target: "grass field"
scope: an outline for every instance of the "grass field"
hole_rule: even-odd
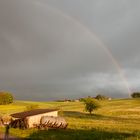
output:
[[[13,104],[9,105],[1,105],[0,107],[0,111],[1,115],[13,113],[25,110],[27,105],[28,106],[32,104],[37,105],[41,108],[59,108],[60,110],[59,115],[64,117],[67,121],[69,125],[68,126],[67,130],[57,130],[39,131],[35,129],[24,130],[14,129],[10,129],[10,133],[13,135],[20,137],[40,140],[38,139],[47,140],[101,140],[139,140],[140,138],[140,100],[136,99],[117,99],[119,100],[104,101],[100,101],[101,107],[101,108],[97,110],[91,115],[87,114],[84,110],[84,106],[83,103],[79,102],[35,102],[19,101],[15,101]],[[4,131],[3,128],[0,128],[0,131]]]

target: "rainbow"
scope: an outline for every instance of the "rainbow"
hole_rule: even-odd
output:
[[[84,31],[90,35],[96,42],[104,51],[108,57],[109,57],[116,68],[121,79],[122,79],[127,91],[129,98],[132,92],[130,88],[130,86],[126,76],[124,73],[122,68],[120,64],[113,55],[111,51],[103,42],[97,35],[86,26],[79,21],[73,17],[70,16],[66,14],[62,11],[51,6],[46,3],[45,4],[40,2],[37,0],[35,1],[34,1],[37,6],[41,6],[46,8],[46,7],[51,10],[54,11],[61,16],[70,21],[71,21],[79,27]]]

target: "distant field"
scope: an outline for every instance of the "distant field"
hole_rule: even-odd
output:
[[[119,99],[121,100],[101,101],[100,100],[101,106],[100,110],[95,111],[93,115],[89,115],[84,111],[84,107],[83,103],[79,102],[37,102],[19,101],[15,101],[13,104],[9,105],[0,105],[0,115],[7,114],[18,112],[25,110],[26,110],[26,106],[33,104],[37,105],[41,108],[58,108],[61,110],[59,114],[65,118],[69,124],[67,130],[58,130],[40,131],[33,129],[26,130],[12,129],[11,128],[10,133],[16,136],[21,137],[33,139],[52,140],[87,140],[139,140],[140,138],[140,100],[128,99]],[[0,131],[4,131],[1,127]]]

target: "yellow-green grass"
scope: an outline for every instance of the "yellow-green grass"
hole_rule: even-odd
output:
[[[98,110],[94,111],[92,115],[87,114],[84,109],[84,104],[80,102],[37,102],[19,101],[15,101],[13,104],[9,105],[1,105],[0,108],[0,113],[3,114],[8,114],[18,112],[25,110],[26,110],[26,106],[33,105],[38,105],[40,109],[41,108],[59,108],[60,110],[59,115],[64,117],[67,121],[69,125],[67,129],[65,130],[55,130],[43,131],[39,131],[35,129],[24,130],[14,129],[10,129],[10,133],[16,136],[25,138],[36,139],[48,140],[53,139],[59,140],[68,139],[75,140],[79,139],[92,140],[109,140],[139,140],[140,138],[140,100],[136,99],[117,99],[119,100],[104,101],[100,101],[101,106]],[[1,131],[5,131],[2,129],[1,127]]]

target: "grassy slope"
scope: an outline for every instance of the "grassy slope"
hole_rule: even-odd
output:
[[[120,100],[114,100],[110,101],[100,102],[102,107],[98,110],[93,113],[95,114],[91,116],[86,113],[85,113],[83,104],[79,102],[33,102],[21,101],[17,101],[11,105],[1,106],[0,107],[0,113],[3,114],[7,113],[7,114],[21,111],[25,110],[27,105],[34,104],[38,104],[40,108],[60,108],[61,112],[60,113],[61,116],[64,116],[67,121],[68,121],[69,125],[67,130],[60,130],[38,131],[33,129],[27,130],[25,130],[11,129],[11,133],[17,136],[22,137],[28,137],[36,139],[61,139],[59,140],[66,139],[71,139],[73,140],[82,139],[89,140],[87,139],[98,140],[104,139],[115,140],[121,139],[132,140],[136,140],[140,139],[140,100],[133,100],[124,99]]]

